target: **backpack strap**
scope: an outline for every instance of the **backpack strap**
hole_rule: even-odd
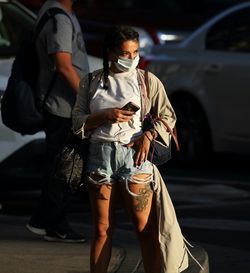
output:
[[[55,7],[47,10],[42,16],[38,22],[35,28],[33,40],[35,42],[42,30],[46,23],[51,19],[53,19],[54,24],[53,25],[53,29],[56,34],[57,31],[57,23],[55,17],[58,14],[62,14],[66,16],[70,19],[72,26],[73,31],[72,40],[74,39],[75,32],[75,28],[72,19],[67,12],[60,8]],[[45,106],[45,104],[52,90],[54,84],[57,78],[58,74],[59,73],[55,72],[50,83],[47,91],[43,100],[43,102],[41,108],[43,110]]]
[[[66,16],[70,19],[72,26],[73,31],[72,40],[73,40],[75,33],[75,27],[73,23],[72,19],[68,13],[62,9],[60,8],[54,7],[49,9],[41,16],[35,28],[34,35],[34,40],[36,40],[38,36],[47,22],[51,19],[53,19],[54,25],[53,24],[53,29],[56,34],[57,31],[57,23],[55,17],[58,14],[62,14]]]
[[[156,116],[152,116],[153,121],[161,121],[168,131],[173,138],[176,146],[177,151],[181,150],[180,149],[179,142],[178,142],[176,126],[172,130],[168,124],[161,118]],[[145,70],[144,74],[145,80],[146,91],[148,98],[150,93],[149,80],[149,76],[148,70]]]

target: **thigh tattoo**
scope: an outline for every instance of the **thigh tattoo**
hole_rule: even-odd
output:
[[[139,191],[138,196],[135,197],[135,198],[138,202],[136,206],[135,205],[135,210],[138,211],[142,211],[146,209],[148,205],[149,201],[149,198],[152,193],[152,191],[151,187],[149,183],[145,184],[144,188],[140,188]]]

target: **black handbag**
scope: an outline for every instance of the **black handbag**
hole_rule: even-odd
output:
[[[156,139],[155,139],[151,141],[148,156],[148,160],[152,162],[152,163],[156,165],[160,165],[165,164],[170,158],[171,160],[171,144],[167,146],[161,142]],[[179,151],[179,145],[177,135],[176,127],[172,128],[174,129],[172,130],[165,120],[159,117],[151,114],[152,113],[147,113],[143,121],[142,129],[144,132],[150,130],[154,130],[156,120],[162,122],[168,132],[173,139],[175,143],[176,147],[176,150]],[[149,98],[150,90],[148,76],[148,72],[146,69],[145,73],[145,77],[146,93]]]
[[[60,180],[64,183],[67,183],[72,192],[74,193],[83,189],[84,183],[84,173],[86,164],[88,148],[89,143],[88,139],[79,139],[71,131],[64,145],[57,155],[55,161],[53,173],[53,177],[58,180]]]
[[[161,142],[156,139],[153,139],[150,143],[150,147],[148,155],[148,160],[152,162],[152,163],[156,165],[160,165],[164,164],[169,160],[171,159],[171,142],[169,146],[168,146]],[[154,129],[154,124],[157,120],[161,121],[169,132],[170,136],[174,139],[176,146],[177,151],[179,151],[179,146],[175,129],[175,127],[173,131],[171,129],[165,121],[160,118],[158,118],[152,119],[149,123],[147,116],[149,115],[147,115],[143,122],[143,132]],[[152,123],[151,124],[151,125],[148,124]]]

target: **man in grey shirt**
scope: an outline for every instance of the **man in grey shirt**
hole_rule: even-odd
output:
[[[37,22],[41,19],[42,15],[50,9],[55,7],[63,10],[68,14],[57,14],[46,23],[39,35],[36,41],[36,46],[39,58],[39,62],[38,99],[39,103],[44,107],[45,128],[46,138],[46,147],[47,151],[46,156],[46,173],[42,190],[42,196],[40,204],[32,216],[27,228],[31,231],[40,235],[44,235],[45,240],[51,241],[74,242],[82,242],[86,239],[71,229],[66,218],[66,214],[70,193],[66,185],[59,181],[56,181],[50,174],[51,167],[53,163],[55,156],[64,143],[71,128],[71,113],[79,87],[80,79],[89,72],[86,50],[80,25],[72,9],[73,0],[47,0],[40,10]],[[49,96],[46,95],[49,89]]]

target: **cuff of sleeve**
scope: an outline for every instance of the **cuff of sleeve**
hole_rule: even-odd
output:
[[[84,129],[86,121],[89,115],[86,115],[83,122],[82,123],[81,127],[79,129],[75,129],[75,127],[73,131],[74,135],[75,135],[81,139],[84,139],[89,138],[90,134],[90,132],[84,130],[86,129]]]
[[[148,130],[152,136],[153,139],[156,139],[158,135],[157,131],[153,128],[152,128]]]

